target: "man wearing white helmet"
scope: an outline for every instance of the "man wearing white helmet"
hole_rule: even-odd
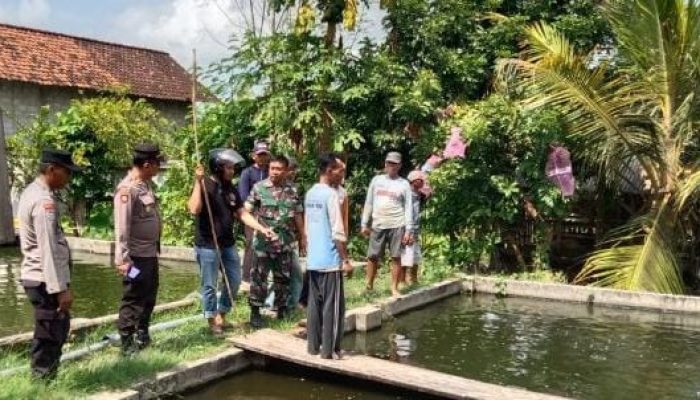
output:
[[[243,158],[232,149],[213,149],[209,155],[209,164],[210,176],[206,179],[203,165],[196,168],[194,186],[188,205],[189,212],[196,216],[195,251],[201,274],[201,295],[204,315],[208,320],[212,334],[221,335],[226,324],[224,315],[231,310],[233,300],[231,296],[235,297],[241,281],[241,269],[240,260],[235,247],[235,239],[233,226],[234,218],[240,220],[243,224],[268,236],[274,235],[268,228],[264,227],[246,210],[237,190],[232,183],[232,179],[245,164]],[[221,294],[217,300],[217,284],[220,259],[222,263],[229,287],[221,288]],[[209,205],[204,201],[205,191]]]

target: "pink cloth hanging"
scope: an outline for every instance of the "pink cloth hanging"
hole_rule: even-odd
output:
[[[462,129],[459,127],[452,127],[450,131],[451,135],[449,139],[443,154],[446,159],[464,158],[467,146],[462,137]]]
[[[569,197],[573,195],[575,190],[575,180],[573,173],[572,165],[569,152],[565,147],[557,146],[552,148],[548,156],[545,172],[549,180],[560,189],[561,192],[564,197]]]
[[[438,155],[434,154],[433,153],[423,165],[420,170],[427,173],[433,172],[432,171],[437,168],[444,159]]]

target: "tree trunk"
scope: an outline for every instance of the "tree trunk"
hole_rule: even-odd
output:
[[[73,235],[77,237],[81,237],[81,233],[86,225],[87,217],[87,201],[83,198],[75,199],[73,203],[70,211],[73,222]]]
[[[10,190],[6,149],[4,123],[2,110],[0,110],[0,244],[10,244],[15,242],[15,234],[13,220],[13,215],[10,198]]]
[[[324,101],[322,104],[322,125],[323,131],[318,144],[318,149],[321,154],[331,150],[333,141],[332,119],[327,109],[327,105]],[[326,48],[330,49],[334,46],[337,29],[336,23],[332,22],[328,22],[325,38],[325,44]]]

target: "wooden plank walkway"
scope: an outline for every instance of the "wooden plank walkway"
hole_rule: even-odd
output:
[[[498,400],[507,399],[530,400],[538,399],[545,400],[562,400],[562,397],[537,393],[517,388],[501,386],[482,382],[362,355],[347,355],[341,360],[326,360],[310,355],[306,351],[306,342],[288,334],[268,329],[264,329],[245,336],[231,339],[235,346],[250,352],[319,370],[401,388],[420,393],[452,399]]]

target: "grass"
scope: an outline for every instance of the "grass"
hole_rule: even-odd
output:
[[[230,346],[223,338],[218,338],[209,334],[206,322],[202,319],[190,322],[173,329],[153,333],[153,345],[132,359],[126,359],[120,356],[118,346],[110,347],[85,358],[62,365],[57,380],[48,385],[32,380],[28,372],[3,379],[0,399],[22,399],[39,398],[43,400],[83,398],[98,391],[126,389],[137,382],[156,377],[156,373],[170,369],[183,362],[199,359],[216,353]],[[345,280],[345,289],[347,310],[390,296],[388,268],[384,267],[379,273],[373,291],[366,292],[364,268],[356,270],[353,278]],[[100,341],[104,335],[115,331],[114,326],[102,326],[74,338],[63,349],[67,352]],[[28,346],[24,345],[0,352],[0,369],[28,365]],[[245,323],[249,318],[249,310],[245,297],[239,297],[235,307],[228,319],[237,326],[228,334],[235,335],[250,331]],[[154,316],[154,323],[200,314],[198,305],[185,308],[159,313]],[[287,330],[293,328],[298,320],[305,316],[298,310],[289,319],[281,321],[269,320],[269,326],[274,329]],[[426,279],[425,284],[430,284],[439,279]],[[413,290],[422,285],[416,285],[404,291]]]

